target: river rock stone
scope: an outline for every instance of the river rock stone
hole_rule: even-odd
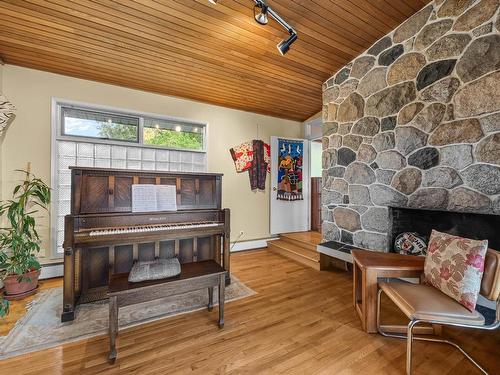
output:
[[[351,77],[361,79],[367,72],[371,70],[375,63],[375,58],[371,56],[362,56],[355,60],[351,71]]]
[[[348,193],[348,184],[345,180],[338,178],[336,178],[332,180],[330,185],[330,189],[337,191],[342,194],[344,194],[344,195]]]
[[[360,215],[356,211],[344,208],[339,207],[334,209],[333,214],[336,225],[340,228],[348,230],[352,232],[356,231],[361,229],[361,224]]]
[[[369,188],[363,185],[355,185],[351,184],[350,186],[349,184],[349,193],[350,203],[356,205],[360,205],[369,206],[373,205],[370,198]]]
[[[415,41],[415,49],[419,50],[423,50],[450,30],[453,24],[453,21],[449,19],[445,19],[443,20],[437,21],[426,25],[421,31],[418,35]]]
[[[402,170],[396,173],[392,180],[392,187],[401,192],[407,195],[409,195],[416,191],[421,185],[422,177],[422,173],[419,169],[410,167]]]
[[[336,120],[337,116],[338,109],[338,105],[333,103],[329,103],[327,106],[327,111],[326,122],[333,122]]]
[[[356,79],[349,79],[340,85],[339,98],[344,98],[346,97],[355,91],[357,87],[359,81]]]
[[[420,113],[416,117],[411,123],[411,125],[427,133],[430,133],[440,124],[444,117],[446,110],[446,106],[441,103],[433,103],[428,106]]]
[[[392,180],[394,176],[396,173],[396,171],[380,169],[376,169],[376,178],[379,183],[387,185],[391,185]]]
[[[460,85],[460,81],[454,77],[450,77],[441,80],[430,86],[426,88],[420,92],[420,96],[422,100],[430,102],[437,102],[448,103],[456,92]]]
[[[374,184],[369,187],[370,193],[372,200],[376,205],[383,206],[390,206],[403,207],[407,205],[408,199],[405,195],[388,186],[379,184]]]
[[[500,112],[489,115],[480,118],[479,120],[481,124],[482,128],[485,133],[500,131]]]
[[[349,133],[350,133],[351,129],[353,124],[351,123],[341,123],[340,125],[339,123],[338,134],[341,135],[345,135]]]
[[[362,226],[366,230],[373,231],[383,233],[387,233],[388,229],[389,221],[389,215],[388,208],[384,207],[370,207],[361,217]]]
[[[417,34],[423,27],[426,24],[433,9],[433,5],[429,5],[412,16],[408,19],[395,30],[393,37],[394,43],[399,43]]]
[[[407,155],[417,149],[422,147],[426,145],[428,136],[420,130],[411,126],[403,126],[395,128],[395,139],[396,147],[403,155]]]
[[[354,135],[355,134],[366,136],[374,136],[379,132],[380,128],[380,123],[377,117],[364,117],[355,123],[351,131]]]
[[[357,120],[363,117],[364,99],[357,93],[352,93],[341,103],[338,110],[337,119],[338,122],[348,122]]]
[[[500,100],[500,91],[498,88],[498,82],[500,82],[500,69],[468,84],[463,87],[456,93],[454,98],[455,110],[455,114],[460,117],[471,117],[476,116],[490,112],[498,111]]]
[[[457,172],[453,168],[447,167],[438,167],[440,166],[424,171],[423,180],[423,187],[440,187],[444,188],[451,189],[462,184],[463,182],[461,178]]]
[[[395,137],[393,132],[382,132],[384,133],[377,134],[373,139],[372,145],[375,149],[375,150],[379,152],[387,150],[392,149],[395,147]]]
[[[338,123],[334,122],[325,122],[327,123],[323,123],[322,129],[323,135],[324,136],[328,136],[338,131]]]
[[[481,37],[473,41],[467,49],[458,64],[456,70],[457,74],[462,81],[467,82],[474,80],[491,71],[500,69],[500,34],[494,34]]]
[[[456,63],[456,59],[450,59],[448,60],[442,60],[431,63],[427,65],[418,73],[417,80],[417,90],[421,90],[426,87],[443,78],[447,76],[452,72],[454,68]]]
[[[387,83],[386,78],[387,68],[383,67],[379,67],[373,69],[369,72],[363,77],[358,85],[357,91],[364,97],[371,95],[374,93],[387,87]]]
[[[363,163],[359,162],[354,162],[347,167],[344,178],[348,183],[353,184],[357,184],[368,185],[376,181],[375,172],[367,165]]]
[[[479,120],[475,118],[459,120],[439,125],[430,137],[429,142],[430,145],[444,145],[456,143],[474,143],[480,140],[484,136]]]
[[[341,237],[340,241],[345,244],[353,244],[353,234],[350,232],[343,230],[341,230]]]
[[[438,12],[437,16],[441,18],[458,16],[464,12],[469,6],[473,4],[475,0],[448,0],[443,3]]]
[[[447,190],[442,188],[422,188],[410,196],[408,203],[409,207],[423,209],[446,209],[448,205],[449,194]]]
[[[357,151],[363,141],[362,137],[357,135],[353,135],[349,134],[350,135],[345,135],[343,138],[343,146],[348,147],[355,151]]]
[[[392,41],[390,37],[386,36],[376,42],[369,50],[368,48],[367,54],[375,56],[377,56],[379,53],[388,48],[392,45]]]
[[[378,64],[382,66],[388,66],[392,64],[396,59],[404,53],[404,49],[403,45],[399,44],[398,44],[381,53],[378,59]]]
[[[324,91],[323,92],[323,104],[325,104],[325,105],[335,101],[338,98],[339,94],[339,88],[338,86],[334,86],[334,87],[328,89]]]
[[[339,85],[345,81],[349,76],[350,72],[350,69],[346,67],[345,67],[337,73],[334,80],[335,84]]]
[[[323,150],[327,149],[329,145],[328,142],[329,142],[328,137],[322,137],[322,150]]]
[[[431,46],[426,50],[426,55],[430,61],[449,58],[459,56],[472,39],[468,34],[451,34],[443,37],[437,41]]]
[[[408,123],[424,108],[424,104],[420,102],[414,102],[407,105],[401,109],[399,113],[397,118],[397,122],[399,125],[403,125]]]
[[[423,170],[429,169],[439,164],[439,152],[436,148],[430,147],[426,147],[416,151],[408,157],[408,164],[416,167]]]
[[[353,244],[358,247],[366,249],[376,250],[380,251],[384,251],[387,249],[388,245],[387,235],[383,234],[369,232],[363,231],[359,231],[353,234]]]
[[[462,187],[460,187],[450,192],[449,199],[448,209],[454,211],[478,212],[487,213],[491,211],[491,200],[486,196],[482,194],[469,189]]]
[[[329,147],[335,148],[337,149],[341,147],[342,143],[342,138],[340,135],[336,134],[333,134],[329,136]]]
[[[388,84],[391,85],[401,82],[406,81],[413,80],[421,69],[426,63],[426,59],[422,54],[418,53],[409,53],[404,55],[397,59],[394,63],[389,69],[387,79]]]
[[[337,165],[337,151],[334,149],[328,149],[324,151],[323,150],[322,159],[322,167],[323,169],[327,169],[329,168]]]
[[[375,160],[377,153],[373,146],[372,145],[362,144],[359,148],[357,157],[359,161],[369,164]]]
[[[376,162],[381,169],[400,170],[406,166],[406,161],[404,157],[399,152],[392,150],[384,151],[379,153],[376,159]]]
[[[323,236],[326,241],[339,241],[340,239],[340,231],[338,227],[333,223],[328,221],[323,221],[322,224],[322,232]]]
[[[328,169],[328,175],[334,177],[343,177],[345,172],[345,168],[340,166],[336,166]]]
[[[492,211],[495,214],[500,214],[500,196],[497,196],[494,200],[493,198]]]
[[[337,163],[343,166],[347,166],[356,160],[356,153],[350,149],[345,147],[343,147],[338,150],[338,159]]]
[[[485,138],[477,145],[475,153],[477,161],[500,165],[500,132],[491,135]],[[500,184],[500,181],[497,182]]]
[[[491,21],[490,23],[480,26],[473,30],[472,33],[474,37],[478,37],[492,32],[493,30],[493,24]]]
[[[468,167],[468,168],[461,172],[462,177],[469,186],[478,191],[488,195],[492,195],[500,193],[500,168],[496,166],[484,164],[476,164]]]
[[[459,31],[469,31],[480,25],[490,19],[494,14],[498,6],[498,0],[482,0],[477,4],[469,9],[457,19],[453,27],[454,30]]]
[[[322,203],[322,204],[328,206],[328,205],[337,204],[342,204],[343,202],[343,194],[340,193],[336,191],[333,191],[324,189],[323,188],[321,197]]]
[[[392,130],[396,127],[396,116],[392,116],[388,117],[382,118],[381,123],[381,131],[383,132],[387,131]]]
[[[398,113],[400,109],[409,103],[416,99],[415,83],[409,81],[392,86],[385,89],[374,94],[368,98],[365,109],[367,115],[379,117],[384,117]]]
[[[451,146],[442,147],[440,151],[441,155],[441,159],[440,163],[451,167],[457,170],[460,170],[468,166],[473,163],[472,149],[472,145],[449,145]]]

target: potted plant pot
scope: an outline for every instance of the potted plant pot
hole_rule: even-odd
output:
[[[21,281],[19,281],[19,275],[11,275],[7,276],[4,280],[4,287],[5,289],[4,298],[8,300],[18,300],[35,293],[38,287],[38,281],[40,274],[40,269],[36,269],[28,272],[23,275]]]

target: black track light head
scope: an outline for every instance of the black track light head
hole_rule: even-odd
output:
[[[297,39],[297,35],[294,31],[287,39],[282,41],[277,45],[277,49],[278,49],[281,55],[285,55],[288,51],[293,42],[295,42]]]

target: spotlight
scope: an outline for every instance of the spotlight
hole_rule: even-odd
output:
[[[297,34],[295,33],[291,33],[290,37],[287,39],[282,41],[277,45],[277,49],[278,49],[281,55],[283,55],[287,53],[290,48],[291,44],[296,40],[297,40]]]
[[[266,25],[268,22],[268,14],[267,16],[268,7],[265,3],[261,2],[255,4],[254,9],[254,18],[256,22],[262,25]],[[257,10],[259,10],[258,14]]]

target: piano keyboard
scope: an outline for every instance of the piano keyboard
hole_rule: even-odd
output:
[[[199,222],[195,223],[181,223],[175,224],[173,223],[167,224],[145,225],[129,227],[117,228],[104,229],[94,230],[90,231],[89,236],[116,235],[134,233],[150,232],[171,230],[192,229],[196,229],[210,227],[220,226],[222,223],[214,222]]]

